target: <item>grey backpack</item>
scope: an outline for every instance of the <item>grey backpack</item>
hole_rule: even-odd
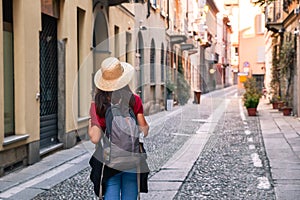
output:
[[[105,133],[103,139],[101,140],[103,149],[103,157],[105,164],[111,168],[116,169],[120,171],[124,171],[137,168],[138,164],[139,166],[141,156],[139,148],[139,129],[136,118],[131,108],[128,109],[128,113],[121,113],[119,105],[111,105],[107,110],[105,115],[106,127]]]

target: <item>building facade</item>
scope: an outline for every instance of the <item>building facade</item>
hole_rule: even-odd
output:
[[[38,161],[43,154],[47,153],[46,147],[58,148],[63,147],[68,148],[75,145],[78,133],[77,128],[74,124],[74,110],[72,105],[73,89],[79,66],[90,52],[92,23],[92,6],[90,1],[33,1],[3,0],[0,5],[1,9],[1,24],[3,28],[0,38],[1,53],[0,76],[1,85],[0,92],[0,115],[0,152],[1,156],[0,163],[0,175],[4,174],[9,167],[21,164],[32,164]]]
[[[59,148],[71,148],[83,139],[87,139],[87,130],[90,104],[94,94],[94,88],[93,77],[97,70],[101,68],[101,63],[105,58],[112,56],[129,63],[135,67],[135,79],[130,83],[131,89],[141,97],[146,115],[167,109],[167,99],[173,99],[172,104],[178,103],[182,93],[174,88],[183,81],[178,78],[183,78],[191,89],[189,97],[201,91],[205,85],[205,90],[212,90],[226,85],[228,72],[224,71],[225,67],[230,64],[230,59],[221,60],[217,55],[228,58],[228,53],[223,53],[218,49],[216,38],[221,38],[230,46],[229,36],[218,35],[217,26],[217,17],[218,9],[213,1],[163,0],[136,1],[118,0],[111,1],[103,0],[49,0],[32,1],[18,0],[1,0],[2,24],[3,29],[0,36],[0,64],[0,133],[0,177],[12,168],[37,162],[45,155]],[[228,33],[230,26],[226,25],[222,28],[222,33]],[[205,51],[200,50],[206,44]],[[218,64],[223,67],[218,68]]]
[[[243,83],[247,77],[254,77],[256,80],[259,88],[261,89],[266,86],[264,86],[265,69],[265,53],[264,30],[265,32],[264,23],[264,15],[260,7],[255,5],[251,2],[240,1],[239,4],[239,58],[239,80],[238,82],[239,88],[243,88]],[[250,13],[247,16],[243,15],[244,12]]]
[[[299,5],[299,1],[276,0],[264,5],[267,31],[266,37],[268,61],[269,75],[270,78],[266,80],[269,97],[271,100],[275,97],[279,98],[284,101],[285,105],[293,109],[293,114],[298,116],[300,112],[299,104],[300,105],[299,85],[300,81],[299,76],[300,71],[299,66]]]

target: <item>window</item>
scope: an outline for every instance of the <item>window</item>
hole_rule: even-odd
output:
[[[264,15],[262,14],[258,14],[257,16],[256,14],[255,21],[255,28],[256,34],[264,34],[264,26],[265,28],[264,21]]]
[[[165,77],[164,72],[164,46],[162,43],[161,50],[161,63],[160,61],[161,69],[161,82],[164,82],[164,75]]]
[[[13,3],[12,0],[2,0],[3,7],[3,11],[2,9],[3,15],[3,59],[4,73],[3,71],[4,77],[4,128],[5,136],[9,136],[15,134],[14,111],[14,52],[13,45],[14,47],[13,36],[13,11],[12,7]]]
[[[235,47],[235,56],[238,56],[239,55],[238,48],[239,47]]]
[[[261,47],[257,47],[257,61],[255,62],[260,63],[264,63],[265,61],[265,47],[263,46],[259,46]]]
[[[154,8],[158,7],[157,6],[157,0],[151,0],[151,3]]]
[[[151,42],[150,57],[150,83],[153,84],[155,83],[155,46],[153,38]]]
[[[77,54],[78,76],[78,118],[83,118],[88,116],[89,115],[88,111],[89,111],[89,97],[91,96],[90,92],[91,82],[90,80],[91,76],[90,76],[92,69],[91,65],[87,64],[88,62],[85,58],[85,56],[82,50],[83,48],[83,32],[85,11],[79,8],[77,8]]]
[[[114,44],[115,57],[119,58],[120,55],[118,54],[120,54],[119,51],[120,46],[119,41],[119,28],[118,26],[114,26],[114,41],[115,39]]]
[[[131,38],[132,40],[131,34],[128,32],[126,32],[126,56],[125,54],[126,58],[126,62],[130,62],[129,58],[131,58],[129,56],[130,52]]]

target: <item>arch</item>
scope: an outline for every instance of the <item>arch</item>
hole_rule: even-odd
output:
[[[94,14],[94,18],[93,37],[93,46],[97,52],[109,52],[109,43],[108,39],[109,35],[108,28],[108,23],[106,12],[104,8],[101,4],[97,4],[95,5]]]
[[[155,80],[156,82],[155,77],[155,65],[156,61],[155,60],[156,57],[155,44],[153,37],[151,41],[150,56],[150,94],[152,97],[153,105],[157,104],[156,103],[156,85]]]

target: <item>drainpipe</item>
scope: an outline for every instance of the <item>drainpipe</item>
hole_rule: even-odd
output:
[[[297,52],[298,47],[298,43],[299,31],[298,27],[296,27],[294,33],[294,51],[295,49],[294,61],[293,66],[294,64],[294,74],[296,74],[296,76],[293,76],[293,86],[294,84],[293,91],[293,109],[293,113],[294,115],[298,115],[299,114],[298,110],[298,99],[299,93],[298,95],[299,87],[299,79],[297,75],[298,73],[298,68],[297,70],[298,62],[298,50]]]

